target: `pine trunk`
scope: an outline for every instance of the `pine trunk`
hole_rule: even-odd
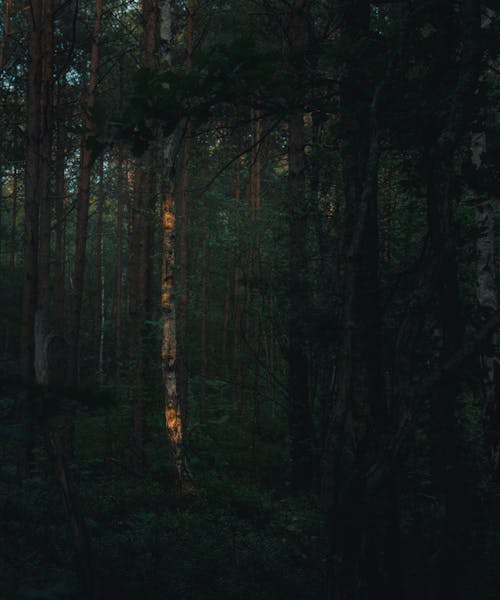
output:
[[[76,384],[79,380],[79,354],[82,300],[83,296],[88,224],[91,174],[91,152],[83,138],[80,149],[80,157],[77,204],[76,244],[75,253],[73,301],[71,320],[71,330],[69,375],[71,383]],[[96,0],[94,22],[91,49],[90,72],[86,103],[87,110],[89,113],[95,103],[99,60],[99,42],[102,20],[102,0]],[[87,117],[84,124],[87,129],[91,129],[91,123]]]
[[[288,175],[289,219],[290,314],[288,328],[289,339],[288,358],[288,383],[289,425],[291,440],[292,484],[297,490],[310,487],[314,478],[314,468],[311,407],[309,403],[308,384],[308,358],[305,351],[305,322],[308,304],[306,246],[307,216],[305,181],[305,137],[303,115],[299,113],[291,116],[288,121],[289,140],[288,145]],[[297,76],[301,76],[304,66],[303,54],[306,41],[306,25],[308,2],[301,0],[296,0],[290,24],[290,43],[296,57],[291,67]]]

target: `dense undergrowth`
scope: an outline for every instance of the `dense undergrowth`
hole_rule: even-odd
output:
[[[130,417],[127,403],[104,410],[92,405],[106,399],[102,394],[87,404],[80,403],[76,423],[76,457],[71,469],[90,536],[98,599],[206,600],[217,599],[259,600],[284,598],[302,600],[326,598],[328,558],[326,526],[317,491],[302,495],[292,491],[289,479],[289,452],[283,415],[270,415],[258,433],[244,420],[228,419],[228,407],[202,424],[191,421],[188,450],[194,482],[178,493],[171,478],[160,407],[148,406],[146,450],[147,475],[140,479],[130,469],[129,445]],[[23,435],[14,411],[18,396],[14,385],[3,385],[0,395],[1,466],[0,471],[0,600],[61,599],[80,598],[73,537],[61,492],[43,443],[43,435],[38,431],[34,465],[30,477],[20,482],[16,474],[16,457]],[[405,597],[411,600],[429,597],[439,562],[439,540],[443,533],[443,505],[431,486],[429,441],[422,426],[417,432],[399,473],[401,553]],[[481,416],[470,395],[463,401],[463,446],[466,453],[464,476],[475,478],[477,514],[471,515],[471,561],[464,566],[466,587],[462,598],[496,599],[500,581],[500,491],[485,481],[479,427]]]
[[[92,543],[92,552],[99,598],[142,599],[233,599],[317,598],[322,596],[325,576],[325,530],[318,502],[314,495],[292,495],[287,478],[286,446],[281,439],[264,441],[241,428],[218,423],[192,427],[190,452],[194,483],[179,494],[172,487],[160,423],[150,425],[148,444],[149,474],[141,480],[128,471],[124,433],[128,419],[117,412],[112,418],[114,436],[113,456],[105,458],[103,439],[104,417],[83,412],[77,420],[77,459],[72,469]],[[32,476],[20,483],[16,478],[14,456],[17,431],[14,423],[4,423],[4,433],[10,433],[10,448],[5,446],[0,481],[0,509],[2,514],[0,556],[0,599],[58,599],[78,597],[73,541],[62,497],[53,475],[51,466],[40,439]]]

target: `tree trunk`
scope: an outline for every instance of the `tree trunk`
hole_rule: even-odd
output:
[[[81,143],[77,203],[76,245],[75,253],[73,302],[71,320],[71,332],[69,375],[72,385],[79,382],[79,356],[80,334],[82,302],[84,285],[85,263],[89,208],[91,173],[91,152],[83,139]],[[102,20],[102,0],[95,0],[95,13],[91,49],[90,72],[86,103],[87,112],[90,112],[95,103],[99,60],[99,42]],[[90,129],[92,124],[87,116],[84,122],[85,129]]]
[[[123,213],[125,204],[124,199],[124,192],[123,147],[120,143],[118,148],[117,157],[117,239],[116,257],[115,298],[116,305],[115,326],[115,378],[116,398],[118,402],[121,398],[121,372],[122,350],[122,304],[123,250]]]
[[[435,119],[429,128],[429,141],[427,149],[427,217],[433,257],[432,290],[435,297],[435,312],[441,345],[437,362],[443,366],[460,348],[464,339],[465,327],[460,291],[455,224],[455,187],[454,156],[472,119],[482,53],[477,42],[480,38],[481,7],[472,0],[464,0],[461,4],[462,34],[461,63],[451,96],[450,107],[445,119]],[[450,377],[441,383],[431,397],[431,433],[433,484],[436,492],[443,500],[445,514],[442,540],[436,567],[437,588],[435,592],[436,597],[450,596],[460,597],[464,573],[468,562],[468,550],[470,546],[472,517],[480,511],[474,491],[475,483],[462,475],[467,472],[460,458],[458,428],[455,412],[461,383],[457,377]],[[451,45],[446,43],[450,20],[455,18],[455,6],[451,1],[442,5],[437,26],[442,33],[440,39],[443,46],[432,65],[428,85],[433,92],[450,97],[448,76],[450,65],[456,70],[457,39],[453,39]]]
[[[483,320],[487,320],[498,308],[498,301],[496,277],[495,226],[493,203],[483,198],[476,206],[476,223],[479,233],[477,241],[477,296]],[[495,483],[500,482],[500,410],[498,400],[499,394],[497,378],[500,371],[500,364],[498,356],[498,337],[495,333],[488,342],[480,358],[482,367],[484,391],[485,396],[486,440],[490,463],[492,479]]]
[[[221,380],[226,381],[228,375],[226,361],[227,363],[227,354],[228,338],[230,317],[231,295],[231,270],[230,261],[226,259],[225,275],[224,294],[223,317],[222,345],[221,350],[221,361],[219,371],[219,376]]]
[[[202,225],[201,224],[202,233],[202,250],[201,267],[202,271],[201,278],[201,296],[200,300],[201,304],[200,315],[200,395],[199,418],[201,423],[205,423],[207,418],[207,388],[206,383],[208,367],[207,350],[207,334],[208,304],[208,287],[209,277],[208,275],[209,261],[207,239],[206,210],[203,206]]]
[[[41,2],[30,3],[30,8],[27,14],[29,30],[28,97],[25,186],[24,219],[24,244],[22,311],[20,342],[20,366],[21,376],[28,382],[33,381],[35,348],[34,332],[36,303],[38,251],[38,213],[40,201],[39,177],[40,171],[40,106],[42,63],[41,43],[42,39],[42,17]],[[22,478],[28,474],[32,456],[33,444],[33,428],[30,397],[27,393],[22,399],[20,405],[20,415],[25,427],[24,442],[19,460],[19,473]]]
[[[53,87],[52,82],[53,60],[53,20],[54,4],[53,0],[44,0],[43,5],[43,27],[41,44],[42,52],[42,70],[40,104],[40,133],[39,164],[39,192],[40,196],[39,215],[38,283],[37,298],[37,310],[40,318],[49,326],[50,283],[50,254],[51,220],[50,186],[49,182],[52,150],[52,137]]]
[[[94,382],[103,384],[103,355],[104,333],[104,281],[103,258],[104,243],[103,234],[104,198],[104,158],[102,155],[99,166],[99,184],[97,202],[96,261],[95,286],[95,309],[94,326],[95,330],[93,339],[94,343]]]
[[[182,149],[180,165],[180,181],[176,195],[176,227],[177,231],[176,240],[176,281],[177,311],[177,361],[176,365],[178,393],[187,412],[188,384],[187,343],[187,322],[188,316],[187,312],[189,296],[188,285],[188,229],[189,217],[188,213],[189,161],[192,128],[188,121],[185,130],[185,137]],[[186,426],[187,413],[185,411],[184,416]]]
[[[9,262],[11,271],[17,267],[17,228],[18,206],[18,173],[16,168],[14,167],[11,172],[12,188],[12,194],[11,199],[12,201],[10,247],[10,258]]]
[[[188,243],[189,209],[189,184],[190,180],[189,171],[190,155],[192,139],[192,126],[189,119],[185,125],[180,165],[180,173],[178,191],[176,195],[176,227],[177,231],[176,242],[176,270],[177,275],[176,284],[177,306],[177,363],[176,361],[178,395],[184,408],[184,426],[186,429],[188,414],[188,363],[187,359],[188,353],[187,343],[188,321],[188,309],[189,293],[188,284],[189,262]],[[194,12],[195,4],[194,0],[189,0],[187,7],[188,11],[186,29],[186,55],[185,60],[186,68],[190,69],[192,65],[194,25]]]
[[[10,33],[10,19],[12,0],[6,0],[4,8],[4,19],[3,34],[2,39],[0,42],[0,70],[3,70],[5,62],[8,45],[8,40]]]
[[[66,187],[65,186],[65,158],[66,140],[65,131],[62,123],[58,123],[57,130],[57,141],[55,165],[55,217],[56,221],[55,226],[55,234],[56,238],[55,243],[54,270],[54,313],[57,317],[55,321],[56,330],[61,335],[65,333],[66,329],[66,321],[65,317],[66,305],[65,278],[65,260],[64,241],[66,228],[65,223]]]
[[[189,478],[184,451],[183,437],[184,433],[184,425],[182,399],[178,393],[176,373],[177,348],[176,327],[176,317],[174,291],[175,245],[175,210],[174,195],[171,191],[166,194],[163,205],[163,259],[162,282],[162,296],[161,301],[163,325],[162,348],[162,360],[165,400],[165,417],[168,445],[177,483],[180,487]]]
[[[289,424],[291,440],[292,478],[292,485],[298,489],[310,487],[314,478],[314,467],[311,408],[309,404],[308,383],[308,358],[305,351],[305,321],[307,314],[307,262],[306,257],[307,207],[305,187],[305,137],[303,115],[299,113],[291,116],[288,121],[289,140],[288,145],[288,184],[290,231],[289,252],[290,276],[290,314],[289,323],[288,380]],[[291,67],[297,76],[301,76],[304,68],[303,52],[306,41],[306,30],[308,2],[301,0],[296,0],[292,13],[290,27],[290,40],[291,48],[295,53],[295,59]]]
[[[378,266],[377,185],[379,148],[376,121],[377,100],[380,89],[375,90],[373,99],[359,100],[359,90],[367,88],[366,74],[361,63],[346,64],[340,86],[341,148],[345,201],[343,314],[342,351],[337,371],[336,400],[330,411],[330,423],[326,441],[325,478],[332,562],[329,576],[330,596],[336,600],[380,598],[399,600],[402,596],[398,563],[398,532],[399,522],[397,493],[392,479],[383,486],[372,486],[369,476],[370,469],[377,463],[391,424],[386,404],[381,355],[381,319]],[[344,35],[353,43],[369,33],[370,3],[354,1],[348,3],[344,17]]]
[[[258,292],[257,287],[260,274],[259,270],[260,226],[261,188],[261,155],[262,147],[261,143],[262,125],[260,111],[251,109],[252,133],[252,144],[250,174],[250,201],[251,223],[251,250],[248,279],[249,283],[250,307],[249,317],[252,321],[248,335],[248,342],[254,355],[253,416],[253,435],[260,433],[261,428],[260,383],[260,369],[262,358],[260,316],[258,308]]]
[[[165,162],[165,191],[162,203],[162,216],[163,232],[162,255],[161,307],[162,321],[162,348],[161,353],[164,390],[164,404],[167,439],[171,462],[176,483],[180,490],[184,483],[190,480],[190,474],[187,465],[184,447],[185,424],[184,419],[187,398],[183,398],[179,392],[177,378],[177,360],[178,356],[177,339],[177,310],[174,291],[176,256],[176,216],[175,193],[175,161],[179,148],[181,130],[179,125],[176,130],[165,142],[164,152]],[[172,0],[165,0],[161,6],[160,31],[160,47],[163,51],[162,59],[169,68],[172,63],[171,45],[172,41]]]

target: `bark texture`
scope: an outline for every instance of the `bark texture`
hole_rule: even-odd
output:
[[[308,215],[305,184],[305,136],[303,115],[299,112],[288,119],[289,138],[288,143],[288,188],[290,212],[289,251],[290,277],[290,316],[289,327],[288,376],[289,424],[291,440],[292,483],[297,489],[310,487],[314,477],[314,466],[311,411],[308,386],[309,373],[308,358],[305,348],[305,322],[308,302],[307,281],[306,239]],[[309,8],[309,2],[302,0],[296,0],[291,14],[290,29],[290,44],[293,57],[291,68],[297,78],[303,76],[305,67],[304,58],[306,38],[307,12]]]
[[[76,384],[79,379],[79,358],[80,332],[87,240],[91,175],[91,152],[83,139],[80,150],[80,157],[77,204],[76,245],[75,253],[74,282],[71,322],[70,359],[70,370],[69,375],[71,383]],[[90,70],[88,87],[85,105],[89,114],[95,102],[98,79],[99,52],[102,17],[102,0],[96,0],[91,49]],[[90,119],[86,117],[84,125],[86,129],[90,129],[92,125]]]

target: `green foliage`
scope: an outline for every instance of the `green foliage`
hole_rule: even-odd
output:
[[[270,599],[283,596],[310,599],[320,597],[323,584],[324,530],[320,511],[314,496],[291,496],[283,478],[281,442],[257,444],[257,453],[249,452],[248,440],[238,431],[221,424],[211,427],[213,433],[223,434],[223,442],[217,444],[218,435],[213,435],[209,456],[201,451],[209,443],[202,433],[194,435],[193,448],[200,455],[200,462],[192,466],[196,474],[195,487],[178,496],[165,476],[136,481],[130,480],[120,468],[99,457],[100,442],[95,433],[98,429],[96,422],[85,440],[86,456],[73,471],[91,540],[100,598],[116,597],[133,599],[143,596],[150,598],[208,599],[225,598]],[[16,598],[69,598],[75,595],[74,557],[71,533],[60,494],[52,477],[47,459],[41,451],[32,477],[21,484],[15,481],[0,480],[0,505],[3,517],[0,562],[3,597]],[[270,489],[263,473],[271,467],[275,478],[281,475],[283,485]]]

